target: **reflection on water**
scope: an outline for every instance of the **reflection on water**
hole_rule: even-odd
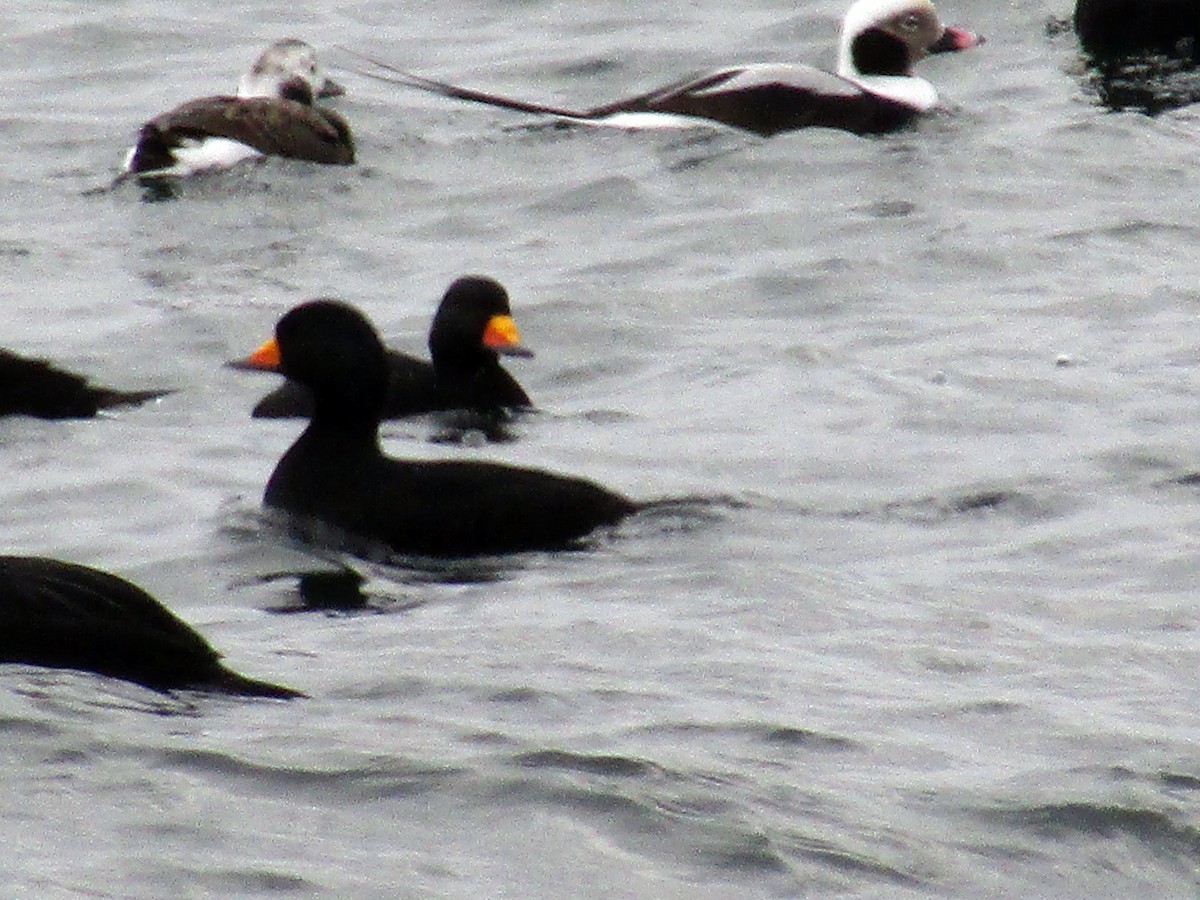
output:
[[[1132,110],[1153,116],[1168,110],[1180,108],[1200,101],[1200,71],[1195,60],[1157,54],[1151,54],[1097,63],[1089,74],[1088,85],[1103,105],[1114,111]]]

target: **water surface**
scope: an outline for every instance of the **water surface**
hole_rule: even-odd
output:
[[[1200,459],[1196,108],[1147,116],[1105,113],[1088,91],[1071,34],[1047,36],[1046,21],[1070,10],[1043,2],[942,4],[943,17],[987,34],[984,48],[922,64],[951,110],[901,134],[872,140],[813,130],[765,140],[719,131],[641,134],[547,127],[516,114],[448,102],[337,70],[343,44],[431,75],[543,101],[588,107],[726,61],[832,61],[840,4],[447,4],[60,3],[9,12],[0,104],[0,256],[7,348],[49,357],[119,387],[177,386],[160,404],[90,422],[0,422],[0,498],[7,552],[55,555],[133,577],[203,631],[240,671],[294,685],[313,697],[293,704],[161,695],[86,675],[8,666],[0,675],[3,896],[723,897],[820,895],[1000,897],[1195,896],[1200,858],[1196,602]],[[362,306],[395,345],[419,352],[438,296],[465,271],[504,281],[533,360],[512,363],[542,412],[519,423],[516,441],[482,447],[434,445],[428,420],[389,424],[388,451],[410,457],[487,458],[583,474],[639,498],[701,498],[680,511],[637,518],[579,551],[439,567],[367,565],[291,544],[258,516],[261,487],[298,425],[248,419],[268,380],[220,367],[260,343],[282,311],[308,296],[336,295]],[[275,161],[189,184],[174,203],[142,203],[135,188],[84,196],[111,178],[140,121],[188,97],[229,90],[265,42],[286,34],[313,41],[349,91],[337,104],[356,129],[362,163],[349,170]],[[349,565],[365,576],[359,610],[298,612],[298,574]]]

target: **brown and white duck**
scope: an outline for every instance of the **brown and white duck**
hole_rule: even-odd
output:
[[[142,126],[136,145],[128,151],[118,182],[133,175],[141,178],[191,175],[203,171],[226,168],[244,160],[265,156],[276,156],[329,164],[352,164],[356,158],[351,128],[339,114],[314,104],[317,97],[340,95],[343,88],[323,76],[311,45],[290,37],[269,45],[242,78],[236,96],[221,95],[197,98],[152,118]]]

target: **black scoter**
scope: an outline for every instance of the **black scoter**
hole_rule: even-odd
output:
[[[1110,60],[1134,54],[1155,53],[1200,61],[1200,0],[1077,0],[1073,21],[1083,49],[1096,60]]]
[[[1080,43],[1091,64],[1088,81],[1102,103],[1111,110],[1135,110],[1151,115],[1200,101],[1200,0],[1077,0],[1073,20]]]
[[[533,353],[521,344],[519,333],[512,317],[508,293],[500,283],[490,277],[473,275],[457,278],[447,289],[434,316],[428,338],[430,361],[387,349],[388,387],[382,413],[384,419],[395,419],[439,411],[468,410],[490,416],[500,416],[511,410],[527,409],[533,405],[527,393],[500,362],[499,355],[532,357]],[[312,412],[312,401],[307,388],[290,380],[258,402],[251,414],[257,418],[308,417]],[[259,357],[252,367],[271,370],[277,363],[268,355]],[[236,368],[247,368],[246,361],[232,363]]]
[[[591,481],[524,467],[477,461],[407,461],[384,456],[377,435],[388,382],[386,350],[370,322],[353,306],[324,298],[299,305],[281,318],[274,331],[281,373],[307,387],[315,403],[308,426],[277,465],[265,488],[264,505],[325,525],[399,553],[451,557],[565,548],[599,527],[615,524],[638,509],[638,504]]]
[[[0,662],[82,670],[130,681],[156,690],[191,689],[241,695],[286,698],[305,696],[293,689],[245,677],[223,666],[220,655],[205,639],[144,590],[125,580],[101,570],[50,558],[0,555]]]

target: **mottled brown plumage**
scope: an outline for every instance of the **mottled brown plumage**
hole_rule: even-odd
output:
[[[131,175],[144,179],[186,175],[225,167],[263,154],[320,163],[346,165],[355,162],[355,149],[350,127],[339,114],[314,104],[317,96],[337,96],[343,92],[340,86],[324,77],[316,61],[315,51],[305,42],[288,38],[271,44],[243,77],[236,96],[214,95],[188,101],[147,121],[141,128],[137,144],[129,151],[119,181]]]
[[[328,164],[352,164],[355,160],[355,149],[349,125],[341,116],[330,110],[283,97],[251,97],[213,96],[192,100],[154,118],[143,126],[131,170],[137,172],[166,168],[173,163],[170,152],[184,140],[201,140],[208,137],[220,137],[238,141],[265,155],[278,156]]]

